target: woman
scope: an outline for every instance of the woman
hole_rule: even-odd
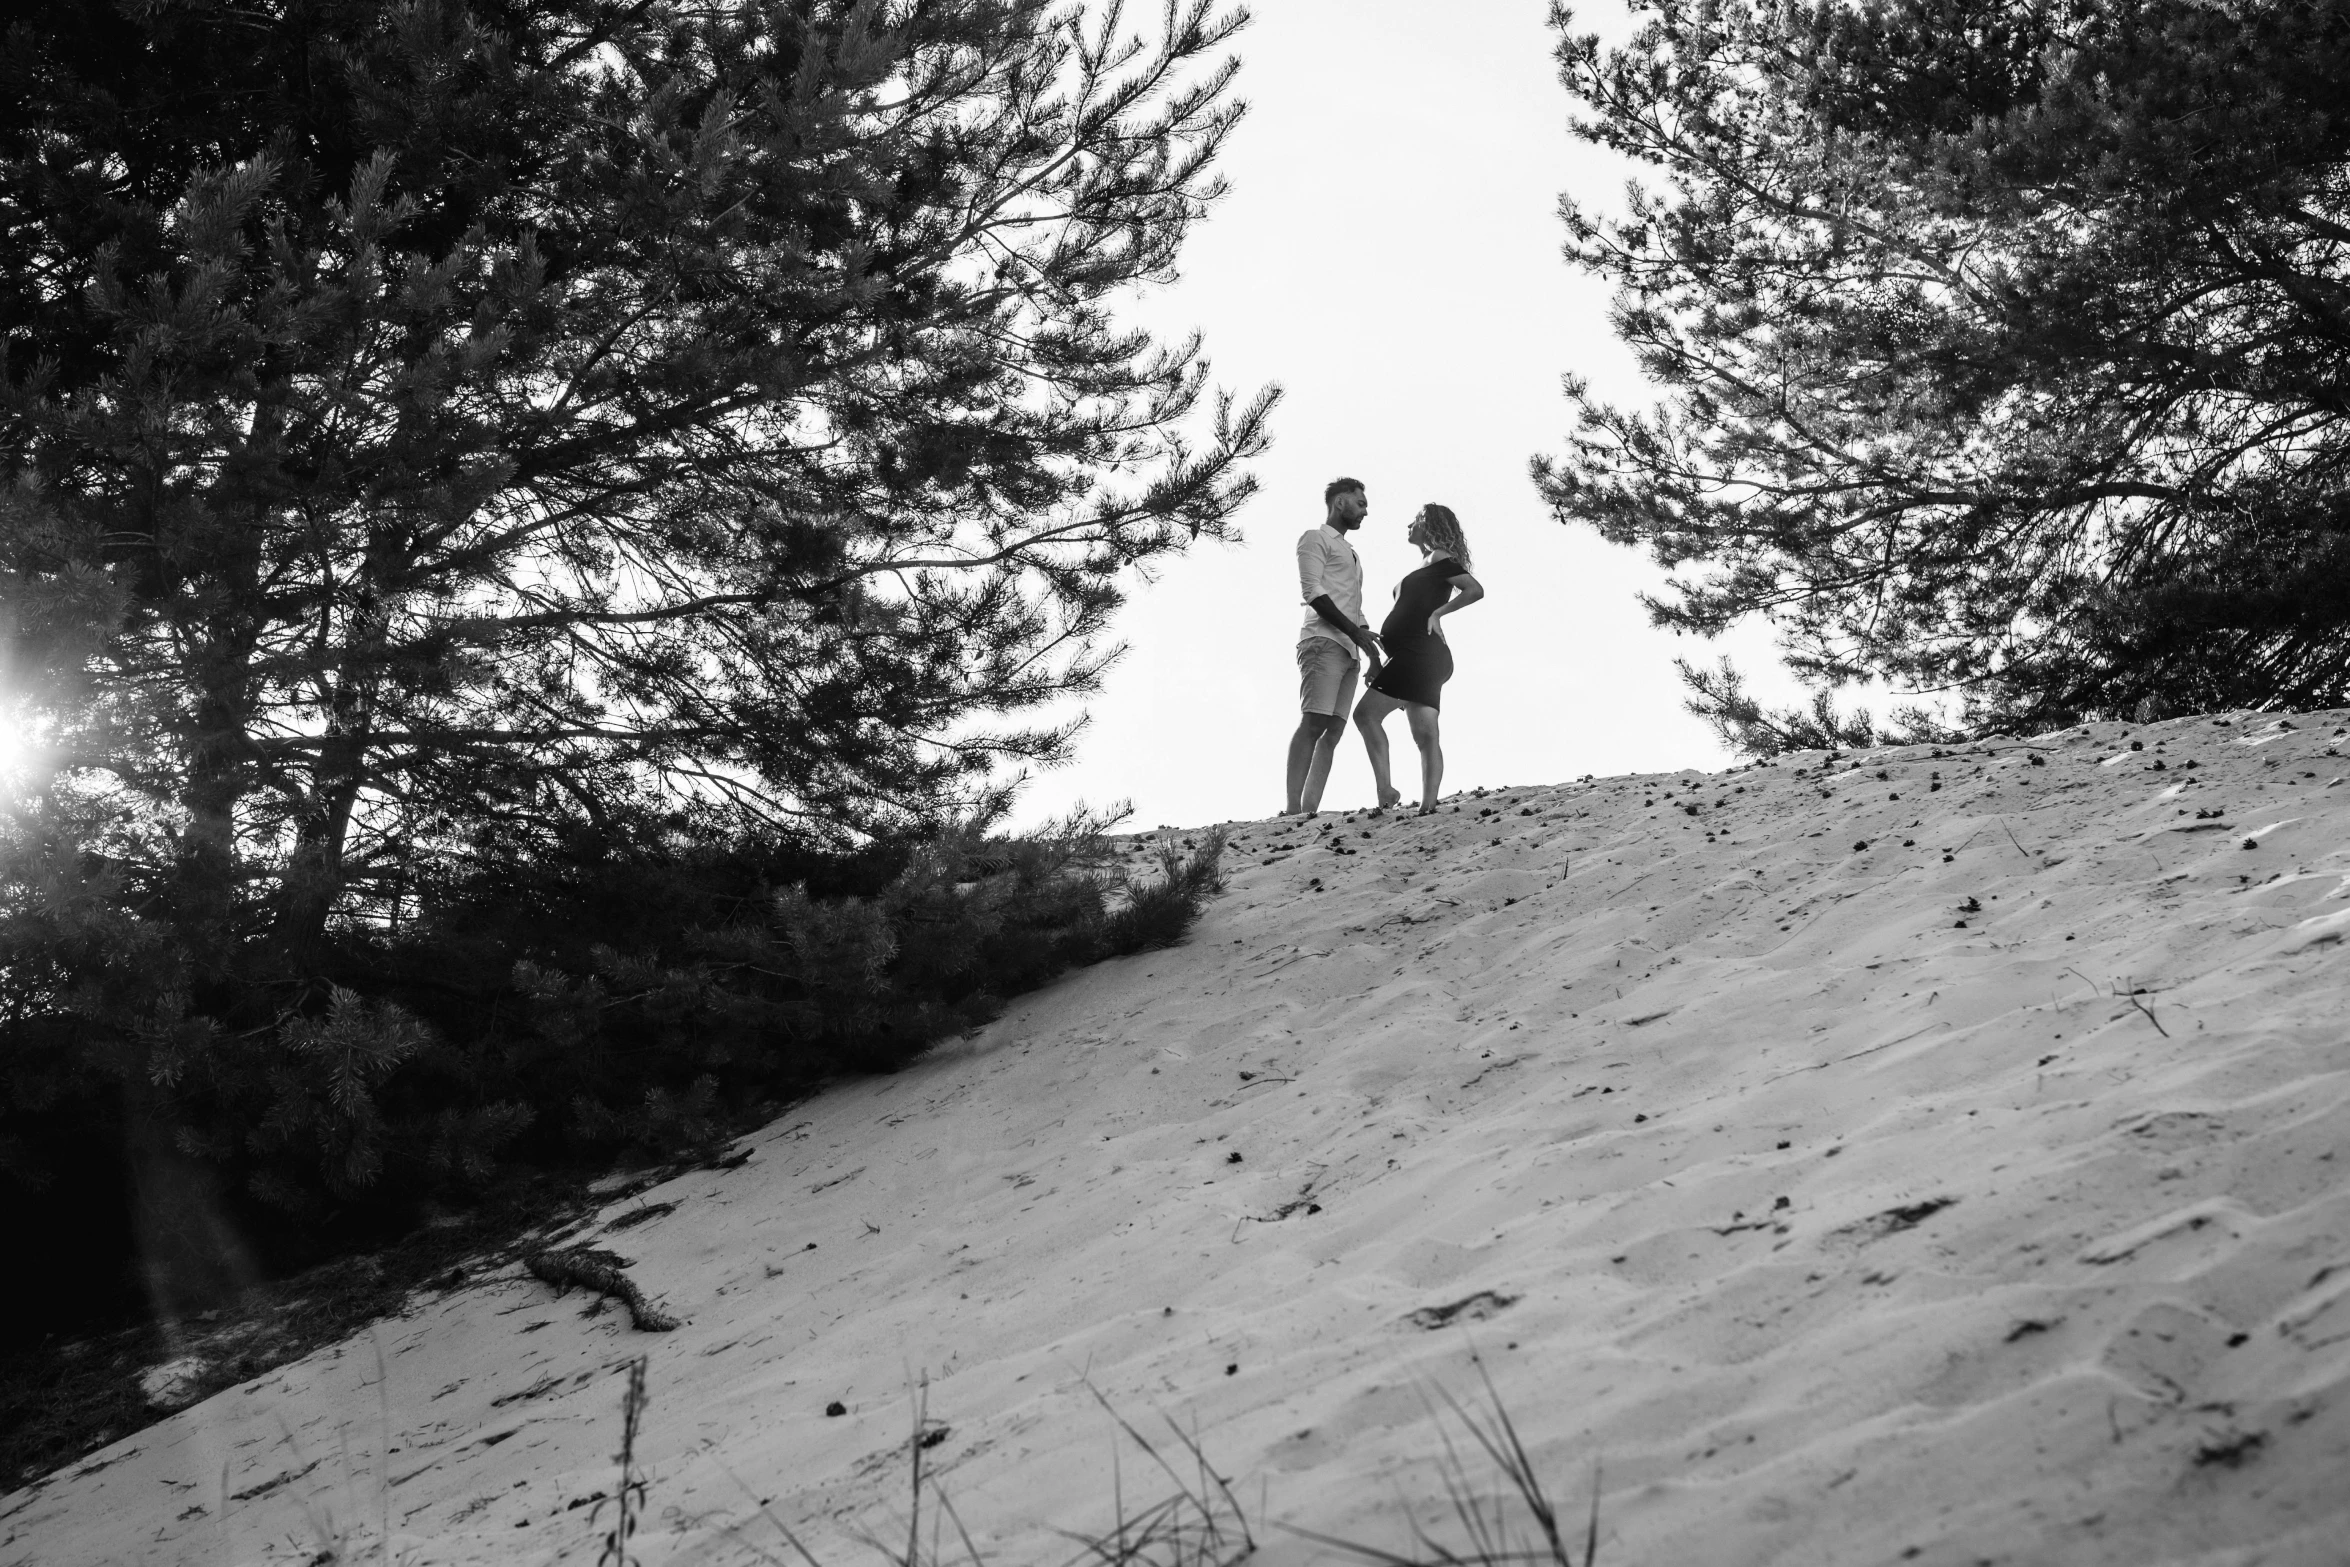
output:
[[[1389,748],[1383,725],[1388,715],[1401,708],[1421,755],[1421,816],[1435,812],[1443,770],[1438,717],[1441,688],[1453,672],[1453,661],[1441,629],[1442,618],[1482,599],[1485,590],[1469,572],[1470,556],[1458,519],[1448,507],[1431,503],[1412,518],[1406,538],[1423,552],[1427,563],[1405,577],[1396,590],[1395,605],[1379,633],[1387,659],[1352,714],[1362,736],[1374,771],[1381,808],[1399,805],[1402,797],[1391,781]]]

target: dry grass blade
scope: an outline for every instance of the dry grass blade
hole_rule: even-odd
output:
[[[388,1369],[380,1332],[372,1325],[369,1331],[375,1366],[379,1424],[379,1442],[375,1480],[378,1505],[378,1534],[380,1558],[385,1567],[392,1567],[394,1555],[391,1527],[391,1462],[394,1446],[388,1388]]]
[[[1162,1562],[1171,1567],[1241,1560],[1257,1548],[1244,1511],[1227,1481],[1207,1460],[1201,1443],[1169,1416],[1168,1427],[1192,1458],[1197,1477],[1196,1487],[1158,1447],[1119,1412],[1089,1380],[1083,1385],[1128,1438],[1152,1460],[1176,1487],[1178,1494],[1142,1516],[1151,1523],[1148,1533],[1127,1542],[1121,1479],[1119,1535],[1088,1541],[1088,1555],[1119,1563]],[[1225,1539],[1226,1517],[1237,1531],[1237,1541]],[[1172,1555],[1152,1555],[1152,1548],[1164,1545]]]
[[[589,1520],[592,1528],[608,1501],[615,1507],[615,1524],[606,1536],[597,1559],[597,1567],[634,1567],[635,1559],[629,1552],[630,1541],[641,1521],[649,1493],[649,1484],[637,1468],[635,1450],[648,1395],[645,1388],[647,1357],[639,1356],[625,1365],[626,1386],[624,1391],[622,1444],[616,1458],[619,1468],[618,1488],[614,1498],[600,1499],[590,1511]]]
[[[909,1438],[910,1482],[908,1541],[903,1561],[904,1567],[916,1567],[920,1551],[921,1504],[924,1477],[923,1470],[924,1439],[927,1422],[927,1377],[925,1373],[910,1395],[913,1413],[912,1430]],[[934,1531],[932,1557],[936,1556]]]
[[[1540,1564],[1544,1567],[1595,1567],[1599,1517],[1599,1467],[1594,1463],[1591,1505],[1579,1560],[1563,1532],[1557,1508],[1545,1491],[1521,1436],[1480,1359],[1477,1369],[1492,1413],[1483,1417],[1440,1388],[1438,1398],[1508,1485],[1505,1491],[1488,1497],[1477,1486],[1449,1431],[1439,1427],[1444,1487],[1455,1525],[1465,1539],[1458,1549],[1437,1538],[1416,1516],[1410,1519],[1415,1549],[1408,1553],[1283,1523],[1284,1530],[1383,1567],[1497,1567],[1510,1563]],[[1513,1494],[1540,1532],[1538,1541],[1520,1545],[1511,1538],[1507,1503]]]
[[[271,1411],[280,1432],[280,1442],[296,1467],[284,1476],[284,1482],[300,1487],[290,1493],[310,1530],[316,1550],[314,1559],[339,1560],[347,1553],[347,1533],[336,1525],[332,1508],[324,1503],[315,1485],[300,1486],[324,1459],[302,1463],[303,1448],[282,1410]],[[342,1462],[346,1500],[350,1490],[347,1433],[337,1429],[343,1449]],[[235,1501],[256,1493],[248,1492],[226,1498]]]
[[[761,1497],[728,1465],[718,1461],[717,1466],[751,1501],[758,1514],[773,1526],[791,1550],[796,1552],[805,1567],[823,1567],[800,1539],[773,1511],[767,1500]],[[788,1559],[773,1555],[754,1543],[744,1539],[744,1544],[757,1553],[760,1561],[772,1567],[789,1567]]]
[[[1112,1451],[1114,1525],[1101,1536],[1056,1530],[1080,1548],[1069,1562],[1094,1567],[1229,1567],[1254,1552],[1255,1541],[1228,1481],[1214,1470],[1197,1438],[1170,1419],[1169,1424],[1198,1471],[1196,1484],[1187,1483],[1180,1469],[1088,1385],[1122,1431],[1176,1483],[1178,1493],[1138,1513],[1130,1513],[1125,1500],[1122,1461],[1116,1447]],[[915,1396],[913,1434],[909,1442],[913,1514],[907,1521],[902,1548],[866,1531],[860,1540],[894,1567],[945,1567],[939,1547],[946,1526],[951,1526],[970,1567],[985,1567],[984,1558],[947,1493],[922,1460],[925,1435],[933,1431],[927,1415],[927,1381]],[[804,1567],[824,1567],[797,1535],[738,1474],[721,1463],[720,1470],[740,1489]],[[725,1532],[769,1567],[794,1567],[791,1557],[775,1553],[742,1536],[750,1518]],[[925,1490],[931,1503],[930,1539],[925,1543],[921,1528]]]
[[[982,1556],[946,1492],[933,1481],[933,1489],[941,1511],[954,1526],[972,1567],[984,1567]]]
[[[906,1526],[906,1545],[896,1552],[870,1531],[860,1532],[861,1541],[897,1567],[937,1567],[942,1560],[938,1542],[944,1525],[951,1522],[973,1567],[982,1567],[983,1559],[937,1478],[926,1472],[923,1455],[932,1439],[944,1428],[934,1428],[928,1414],[928,1381],[926,1373],[910,1386],[912,1426],[908,1442],[909,1464],[909,1514]],[[931,1520],[931,1540],[926,1554],[922,1540],[923,1499],[926,1484],[937,1509]],[[786,1536],[805,1558],[807,1552],[786,1530]]]

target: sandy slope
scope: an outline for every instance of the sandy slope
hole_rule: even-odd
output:
[[[389,1422],[365,1339],[217,1397],[0,1503],[0,1564],[296,1561],[314,1552],[313,1513],[373,1540],[387,1427],[392,1528],[411,1563],[594,1561],[583,1499],[609,1484],[622,1359],[651,1352],[649,1564],[753,1561],[746,1484],[821,1543],[902,1506],[910,1381],[927,1374],[937,1463],[981,1541],[1010,1560],[1062,1560],[1049,1528],[1105,1525],[1113,1432],[1080,1377],[1129,1413],[1180,1412],[1269,1518],[1398,1541],[1400,1499],[1438,1496],[1426,1387],[1471,1393],[1480,1351],[1561,1496],[1577,1501],[1604,1455],[1603,1563],[2341,1562],[2350,1557],[2350,761],[2343,715],[2237,715],[1970,747],[1498,792],[1435,818],[1237,827],[1232,883],[1186,948],[1086,972],[898,1077],[841,1089],[755,1137],[745,1168],[693,1174],[613,1209],[678,1205],[609,1239],[686,1327],[646,1336],[517,1275],[425,1300],[380,1330]],[[1269,1561],[1316,1556],[1299,1538],[1260,1528]]]

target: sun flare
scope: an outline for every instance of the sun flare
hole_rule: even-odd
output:
[[[29,722],[23,712],[11,705],[0,706],[0,780],[15,780],[29,766],[36,749]]]

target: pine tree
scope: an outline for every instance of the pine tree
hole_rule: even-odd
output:
[[[1038,715],[1097,681],[1132,570],[1229,529],[1273,398],[1213,395],[1198,340],[1162,343],[1117,321],[1122,296],[1173,274],[1183,235],[1221,190],[1210,166],[1241,111],[1222,49],[1246,18],[1185,0],[1147,45],[1110,5],[1091,19],[1031,0],[167,0],[117,7],[39,0],[15,10],[0,56],[1,601],[9,683],[50,753],[49,814],[103,809],[119,905],[168,922],[195,989],[241,974],[305,980],[335,922],[384,923],[477,858],[563,842],[768,827],[824,837],[903,829],[1001,809],[1001,766],[1060,756],[1073,727]]]
[[[1607,49],[1554,7],[1563,79],[1587,110],[1577,132],[1658,172],[1618,218],[1566,205],[1572,259],[1619,288],[1613,322],[1665,395],[1652,411],[1612,406],[1571,380],[1578,424],[1564,454],[1535,460],[1535,476],[1558,516],[1649,551],[1677,575],[1649,608],[1660,623],[1706,635],[1753,614],[1777,623],[1794,670],[1823,689],[1860,676],[1954,697],[1966,728],[2039,727],[2095,712],[2350,701],[2350,116],[2350,8],[2335,0],[1875,0],[1727,1],[1695,10],[1652,3],[1631,43]],[[1706,671],[1695,702],[1750,750],[1775,743],[1734,683]]]

